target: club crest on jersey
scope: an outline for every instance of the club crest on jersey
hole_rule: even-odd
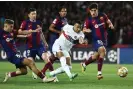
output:
[[[77,36],[74,36],[75,39],[77,39]]]
[[[12,38],[6,38],[6,41],[9,42],[14,39]]]
[[[98,28],[99,27],[98,24],[94,24],[96,25],[93,27]]]

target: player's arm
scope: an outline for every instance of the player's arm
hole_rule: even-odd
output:
[[[56,25],[58,24],[59,20],[58,18],[55,18],[52,23],[49,27],[49,30],[52,32],[59,34],[62,34],[60,33],[62,32],[57,29],[55,29]]]
[[[26,21],[23,21],[21,25],[19,31],[18,29],[18,34],[24,35],[28,35],[34,32],[37,32],[39,30],[31,30],[33,29],[28,30],[24,29],[26,28]]]
[[[84,34],[85,32],[90,33],[91,31],[91,29],[84,27],[83,30]]]
[[[26,38],[28,36],[26,35],[17,35],[18,38]]]
[[[104,15],[106,22],[108,25],[110,29],[114,30],[114,27],[112,23],[106,14],[104,14]]]
[[[52,23],[49,27],[49,30],[52,32],[60,34],[61,32],[62,31],[58,31],[56,28],[55,30],[55,24]]]
[[[91,29],[89,27],[89,23],[88,19],[86,19],[84,25],[83,30],[82,30],[84,34],[85,32],[90,33],[91,31]]]
[[[111,21],[110,21],[108,18],[107,23],[110,29],[114,30],[114,27]]]
[[[42,31],[42,28],[38,28],[40,29],[40,35],[43,42],[48,49],[48,43],[47,43],[44,35]]]
[[[28,35],[34,32],[38,32],[35,30],[31,30],[33,29],[29,30],[25,30],[19,29],[18,32],[18,34],[27,35]]]

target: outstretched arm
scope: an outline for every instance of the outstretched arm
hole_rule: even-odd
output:
[[[114,30],[114,27],[111,21],[110,21],[108,18],[107,23],[110,29]]]
[[[28,36],[26,35],[17,35],[18,38],[26,38]]]

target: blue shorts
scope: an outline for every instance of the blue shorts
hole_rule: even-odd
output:
[[[100,40],[95,41],[93,42],[93,46],[95,51],[98,51],[99,47],[104,46],[106,49],[106,43]]]
[[[32,57],[34,60],[37,54],[41,59],[42,54],[45,52],[46,52],[46,48],[42,45],[41,45],[37,48],[31,48],[26,50],[26,56],[28,57]]]
[[[24,57],[21,56],[17,54],[16,55],[9,57],[8,60],[10,62],[13,64],[15,64],[16,68],[22,68],[26,66],[23,64]]]

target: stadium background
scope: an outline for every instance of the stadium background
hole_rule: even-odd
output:
[[[5,84],[4,85],[1,81],[3,80],[5,72],[14,70],[15,68],[11,63],[7,62],[6,58],[6,54],[3,51],[1,47],[0,48],[0,89],[54,89],[87,89],[132,89],[133,87],[133,65],[132,67],[133,59],[133,50],[132,46],[133,42],[133,2],[125,1],[98,1],[99,6],[99,10],[106,13],[111,20],[115,27],[116,31],[117,32],[108,31],[108,37],[109,43],[107,49],[107,55],[104,62],[108,64],[104,64],[103,71],[104,76],[105,78],[101,81],[96,80],[97,66],[95,63],[86,68],[88,69],[87,70],[85,74],[81,73],[79,62],[84,59],[85,57],[89,56],[93,53],[91,45],[91,39],[90,35],[86,35],[89,37],[89,45],[76,45],[71,51],[72,55],[72,59],[74,62],[78,62],[79,63],[73,63],[73,72],[77,72],[80,76],[76,79],[71,84],[66,75],[59,75],[58,79],[59,77],[60,82],[58,83],[45,84],[41,83],[39,79],[35,81],[31,79],[31,73],[28,73],[28,76],[24,76],[13,78]],[[33,7],[37,9],[37,14],[38,12],[37,18],[41,20],[43,23],[43,31],[48,42],[49,40],[49,32],[48,28],[52,21],[58,13],[57,8],[62,5],[66,5],[68,13],[67,14],[68,24],[72,24],[74,20],[81,20],[83,23],[87,15],[87,8],[89,4],[93,2],[91,1],[38,1],[22,1],[16,2],[10,1],[1,1],[0,4],[0,27],[2,27],[5,18],[9,18],[15,20],[15,29],[19,29],[21,22],[25,19],[27,19],[27,9]],[[119,65],[116,64],[121,64],[121,66],[124,66],[128,68],[129,72],[128,76],[125,78],[119,78],[116,73],[119,66]],[[25,39],[17,39],[17,45],[24,56],[25,56],[24,48],[25,42],[24,44]],[[36,63],[38,68],[41,69],[44,65],[45,64],[41,61]],[[54,66],[56,69],[59,65],[59,63],[55,63]],[[40,61],[40,58],[39,60],[38,56],[36,61]]]
[[[37,19],[41,20],[43,24],[43,31],[47,40],[48,44],[49,42],[49,37],[50,39],[49,33],[50,35],[49,28],[49,27],[53,20],[58,14],[58,13],[57,9],[61,6],[66,6],[67,8],[68,13],[67,14],[68,23],[71,24],[72,24],[74,20],[81,20],[82,23],[84,23],[84,21],[88,14],[88,5],[93,2],[83,1],[55,1],[47,2],[49,1],[42,2],[36,1],[31,2],[25,1],[21,2],[23,1],[16,2],[18,1],[12,2],[7,1],[5,2],[0,2],[0,12],[1,10],[0,17],[0,27],[2,27],[5,18],[9,18],[15,20],[15,29],[19,29],[20,25],[23,20],[27,19],[27,9],[33,7],[37,9]],[[110,59],[111,60],[115,61],[115,62],[114,63],[119,63],[119,61],[117,62],[116,61],[116,60],[122,59],[122,63],[133,63],[133,58],[132,54],[129,54],[126,52],[127,53],[127,54],[121,56],[121,54],[125,54],[121,52],[125,52],[125,51],[129,50],[132,52],[133,51],[131,47],[132,47],[133,41],[133,2],[119,1],[120,2],[113,1],[115,2],[107,1],[102,2],[98,1],[97,3],[99,4],[99,11],[101,12],[105,12],[111,20],[115,27],[115,32],[108,30],[108,48],[113,48],[117,49],[117,50],[114,51],[117,52],[117,59],[116,56],[112,51],[111,57],[114,59]],[[72,59],[74,59],[74,56],[76,57],[79,58],[76,60],[83,60],[86,56],[84,58],[84,52],[81,54],[82,58],[77,57],[79,52],[81,50],[82,52],[82,46],[84,48],[90,48],[90,49],[86,50],[87,49],[83,50],[84,51],[91,51],[91,39],[90,33],[85,36],[89,39],[88,40],[89,45],[78,45],[79,49],[77,50],[76,51],[75,56],[73,52],[72,53]],[[17,45],[18,43],[21,47],[22,43],[24,45],[25,43],[23,39],[17,39]],[[128,62],[126,62],[124,56],[126,57],[128,57]],[[121,51],[122,49],[123,48],[130,48],[128,49],[123,49],[125,50],[123,51]],[[110,58],[110,56],[107,56],[106,59],[108,59]],[[120,48],[119,52],[121,53],[119,55],[118,48]],[[75,48],[71,51],[74,51],[75,52]],[[1,52],[1,56],[3,56],[2,54]],[[87,53],[88,55],[91,53]],[[128,55],[130,56],[126,56],[128,54]]]

